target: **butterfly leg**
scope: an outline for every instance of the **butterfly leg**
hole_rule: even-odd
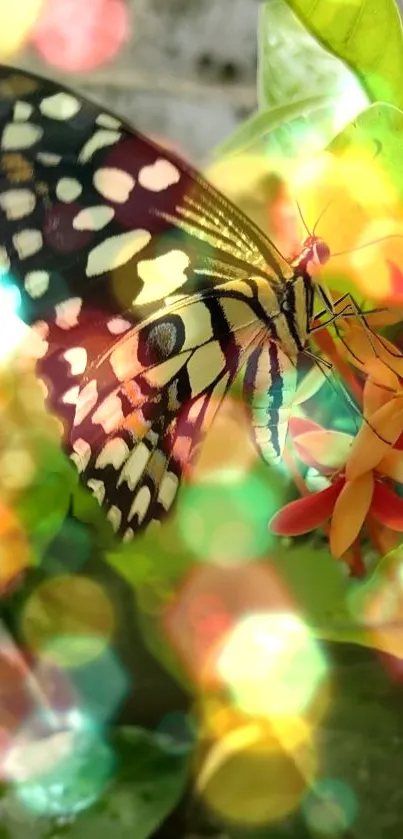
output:
[[[326,380],[335,392],[344,397],[352,410],[355,416],[359,415],[360,419],[362,419],[361,411],[347,389],[333,374],[333,365],[325,359],[310,350],[304,350],[304,355],[312,360],[319,369]]]
[[[331,316],[328,321],[312,328],[310,334],[323,328],[333,323],[338,337],[351,356],[360,364],[364,363],[352,350],[341,333],[337,324],[338,320],[348,317],[356,317],[363,326],[372,350],[375,356],[379,356],[378,355],[373,339],[374,333],[364,315],[374,313],[385,311],[384,308],[372,310],[364,314],[354,298],[350,293],[346,293],[333,302],[323,288],[319,287],[319,291],[326,308],[323,313],[328,312]],[[385,366],[393,372],[393,368],[384,360]],[[341,304],[345,304],[342,310],[336,311]],[[378,340],[382,343],[382,337],[376,336]],[[317,318],[321,316],[322,312],[315,317]]]

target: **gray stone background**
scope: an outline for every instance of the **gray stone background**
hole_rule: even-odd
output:
[[[79,89],[128,118],[144,133],[160,136],[176,144],[196,162],[203,163],[211,150],[231,133],[239,122],[256,108],[257,22],[260,0],[128,0],[130,12],[130,37],[114,62],[97,71],[85,75],[57,73],[28,52],[19,56],[15,62],[29,69],[58,78]]]

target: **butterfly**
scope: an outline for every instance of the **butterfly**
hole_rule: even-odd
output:
[[[46,387],[48,409],[63,422],[63,447],[78,469],[82,482],[99,502],[118,537],[127,541],[153,521],[160,521],[172,507],[182,478],[196,458],[204,435],[239,372],[243,370],[243,393],[250,412],[252,437],[259,454],[270,466],[281,458],[292,397],[296,389],[298,356],[306,350],[312,329],[315,294],[320,291],[327,311],[333,312],[332,302],[310,275],[310,264],[327,261],[330,249],[316,235],[308,236],[297,258],[289,263],[259,229],[183,160],[142,136],[122,120],[62,86],[23,71],[4,66],[0,68],[0,283],[18,288],[20,296],[19,316],[42,338],[36,372]]]

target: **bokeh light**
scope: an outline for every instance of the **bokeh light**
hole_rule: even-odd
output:
[[[302,810],[307,824],[309,828],[320,835],[339,838],[342,832],[352,827],[358,811],[357,797],[351,787],[339,779],[325,778],[315,784],[303,803]]]
[[[112,773],[114,761],[112,753],[103,736],[102,732],[89,717],[75,709],[62,714],[42,711],[31,718],[20,732],[8,754],[5,764],[6,776],[13,785],[16,796],[28,810],[36,814],[54,817],[73,815],[92,805],[102,794]]]
[[[163,623],[168,638],[175,651],[192,677],[203,684],[222,684],[222,679],[217,670],[217,659],[227,639],[239,624],[250,615],[281,611],[288,612],[293,610],[294,606],[291,595],[273,567],[257,563],[250,563],[233,567],[223,568],[219,566],[205,565],[198,566],[191,573],[166,608]]]
[[[0,364],[4,364],[12,353],[24,339],[28,331],[27,327],[16,314],[19,308],[21,300],[21,296],[19,291],[14,284],[2,275],[0,275]]]
[[[192,483],[212,482],[231,483],[239,482],[248,473],[258,457],[257,452],[251,440],[250,427],[246,415],[245,406],[242,401],[227,397],[219,408],[212,425],[202,446],[201,451],[191,475]]]
[[[264,717],[293,716],[305,713],[327,673],[326,660],[318,644],[300,618],[294,613],[279,612],[270,614],[256,614],[243,617],[231,631],[225,640],[217,661],[217,670],[223,681],[228,687],[237,706],[247,713]]]
[[[0,778],[4,776],[4,761],[9,749],[12,745],[15,737],[26,718],[31,714],[33,707],[33,700],[27,680],[27,668],[23,658],[3,636],[0,653]]]
[[[119,655],[111,649],[104,649],[102,653],[96,657],[66,671],[76,694],[79,707],[85,710],[91,717],[101,723],[108,721],[114,716],[129,692],[130,686],[129,676],[119,659]],[[68,638],[65,643],[68,645]]]
[[[0,32],[0,60],[5,62],[13,57],[17,51],[21,49],[26,41],[29,37],[43,6],[43,0],[18,0],[18,3],[10,3],[9,0],[0,0],[0,19],[1,23]]]
[[[262,828],[286,816],[296,809],[317,774],[317,760],[315,746],[306,725],[300,720],[289,721],[284,719],[283,729],[271,731],[255,722],[236,728],[214,744],[197,773],[197,788],[207,807],[226,821],[238,826]],[[288,738],[291,730],[291,744]]]
[[[331,288],[343,291],[352,290],[355,284],[363,295],[377,301],[384,300],[398,302],[403,299],[403,282],[401,272],[403,264],[403,219],[398,182],[391,175],[387,158],[375,153],[377,148],[375,138],[366,138],[363,131],[363,146],[356,142],[351,147],[347,144],[343,154],[334,154],[327,151],[320,154],[313,160],[306,161],[292,172],[293,190],[299,202],[308,227],[312,229],[320,216],[316,232],[327,242],[333,255],[326,265],[321,268],[320,276]],[[396,238],[384,238],[398,234]],[[361,247],[370,243],[370,247]]]
[[[75,667],[94,659],[103,652],[110,642],[114,631],[115,620],[113,607],[106,593],[100,585],[87,577],[63,575],[45,581],[33,591],[24,606],[21,621],[21,627],[24,638],[30,649],[47,657],[55,663],[65,667]]]
[[[0,596],[6,592],[21,575],[30,564],[31,559],[28,538],[16,515],[11,509],[0,502]]]
[[[178,511],[178,528],[183,542],[198,557],[219,564],[226,565],[253,560],[266,552],[273,538],[266,524],[278,507],[278,490],[273,482],[265,482],[256,474],[248,472],[235,481],[233,472],[228,476],[225,469],[213,482],[211,480],[187,486],[182,494]]]
[[[339,96],[335,99],[332,118],[334,134],[338,133],[363,110],[369,105],[369,100],[367,95],[354,75],[349,72],[341,73],[338,82],[338,92]]]
[[[127,5],[124,0],[94,0],[84,3],[79,0],[48,0],[30,40],[43,60],[52,66],[68,72],[83,72],[95,69],[111,61],[117,54],[127,39],[129,32],[129,21]],[[80,25],[76,26],[79,19]]]

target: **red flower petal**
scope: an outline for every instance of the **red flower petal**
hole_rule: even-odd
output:
[[[314,493],[290,503],[280,510],[271,520],[269,526],[271,531],[277,535],[290,536],[302,535],[324,524],[331,515],[338,496],[345,482],[343,476],[329,487],[319,492]]]
[[[383,525],[399,532],[403,532],[403,498],[399,497],[388,485],[380,482],[376,482],[371,507],[371,513],[376,520]]]

